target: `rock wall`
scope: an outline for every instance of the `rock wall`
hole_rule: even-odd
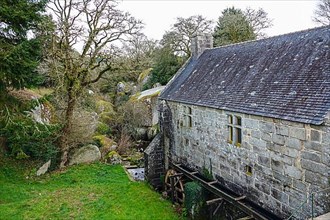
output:
[[[168,101],[168,106],[172,114],[173,136],[168,147],[174,160],[199,170],[203,168],[212,169],[213,176],[221,183],[232,190],[242,195],[246,195],[248,199],[282,217],[286,217],[292,213],[313,193],[329,187],[330,163],[330,123],[329,114],[324,125],[317,126],[276,119],[243,114],[197,106],[187,105]],[[240,116],[242,120],[242,140],[240,146],[228,143],[228,114]],[[317,193],[316,213],[320,214],[329,211],[330,202],[324,193]],[[191,107],[192,127],[187,126],[183,121],[186,113],[183,106]],[[304,211],[310,211],[310,203],[308,202]]]
[[[164,174],[164,158],[163,149],[160,143],[161,143],[161,139],[160,134],[158,134],[149,145],[144,152],[145,172],[145,178],[155,189],[160,190],[161,190],[163,184],[162,182],[162,178],[161,178]]]

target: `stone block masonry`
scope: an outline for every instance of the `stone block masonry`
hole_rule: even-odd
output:
[[[145,151],[144,153],[145,167],[145,177],[149,182],[155,189],[159,190],[162,188],[161,177],[164,173],[164,157],[163,150],[161,146],[160,141],[161,141],[160,134],[158,134],[149,145]]]
[[[261,206],[284,218],[288,216],[312,193],[329,187],[330,163],[330,121],[328,116],[325,123],[319,126],[251,115],[192,105],[186,105],[175,102],[168,102],[169,109],[171,110],[173,129],[172,133],[171,150],[172,159],[180,163],[184,163],[191,167],[212,169],[213,175],[220,183],[252,200]],[[187,107],[191,108],[191,126],[186,126],[184,109]],[[235,122],[229,121],[228,115],[237,116],[242,119],[238,126],[231,126]],[[316,208],[319,215],[326,211],[324,207],[330,207],[330,201],[323,200],[328,204]],[[241,136],[237,133],[241,132]]]

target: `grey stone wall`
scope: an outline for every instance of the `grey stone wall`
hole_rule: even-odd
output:
[[[328,114],[325,125],[317,126],[276,119],[243,114],[197,106],[187,105],[192,108],[193,127],[182,126],[183,114],[183,104],[172,102],[167,102],[172,114],[173,138],[171,149],[172,159],[198,169],[212,167],[212,171],[215,178],[229,188],[240,194],[245,195],[251,200],[282,217],[287,216],[303,203],[311,193],[330,187],[329,182],[330,168],[330,122]],[[228,143],[227,114],[234,114],[242,117],[242,142],[240,147]],[[325,212],[329,205],[329,201],[320,193],[316,210],[318,214]],[[245,170],[246,166],[252,167],[252,174],[248,175]]]
[[[153,140],[149,145],[144,152],[145,172],[145,179],[157,190],[161,190],[163,184],[161,181],[161,176],[164,175],[164,158],[163,149],[161,145],[161,138],[160,134],[157,134]]]
[[[191,47],[192,57],[197,58],[204,52],[204,50],[209,48],[213,48],[213,36],[210,34],[198,34],[200,35],[193,37]]]

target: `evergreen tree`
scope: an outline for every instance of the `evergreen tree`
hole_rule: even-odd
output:
[[[41,42],[38,36],[38,26],[45,17],[41,14],[45,10],[46,0],[18,0],[14,1],[8,0],[2,0],[0,8],[0,92],[3,93],[8,87],[17,89],[36,85],[42,78],[36,73],[36,68],[41,58]]]
[[[152,87],[152,85],[156,83],[160,83],[162,85],[166,85],[168,82],[178,70],[181,66],[183,64],[184,58],[176,55],[175,54],[172,47],[168,44],[166,44],[158,50],[156,55],[155,56],[155,64],[153,65],[153,69],[151,73],[151,77],[147,84],[144,87],[144,89],[148,89]]]
[[[219,46],[251,40],[257,39],[252,26],[249,22],[247,18],[244,14],[242,10],[231,7],[233,8],[228,8],[224,10],[218,20],[217,25],[214,32],[214,46]]]

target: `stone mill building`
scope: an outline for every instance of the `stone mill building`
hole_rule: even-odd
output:
[[[274,37],[210,49],[204,49],[212,44],[212,38],[200,36],[193,44],[193,55],[171,80],[159,97],[161,133],[148,152],[147,178],[154,183],[162,175],[166,172],[171,163],[179,163],[198,171],[204,168],[211,168],[214,179],[220,184],[282,218],[288,217],[304,203],[306,213],[311,206],[309,199],[311,195],[315,196],[314,212],[319,215],[330,211],[329,187],[330,163],[330,26],[316,28]]]

